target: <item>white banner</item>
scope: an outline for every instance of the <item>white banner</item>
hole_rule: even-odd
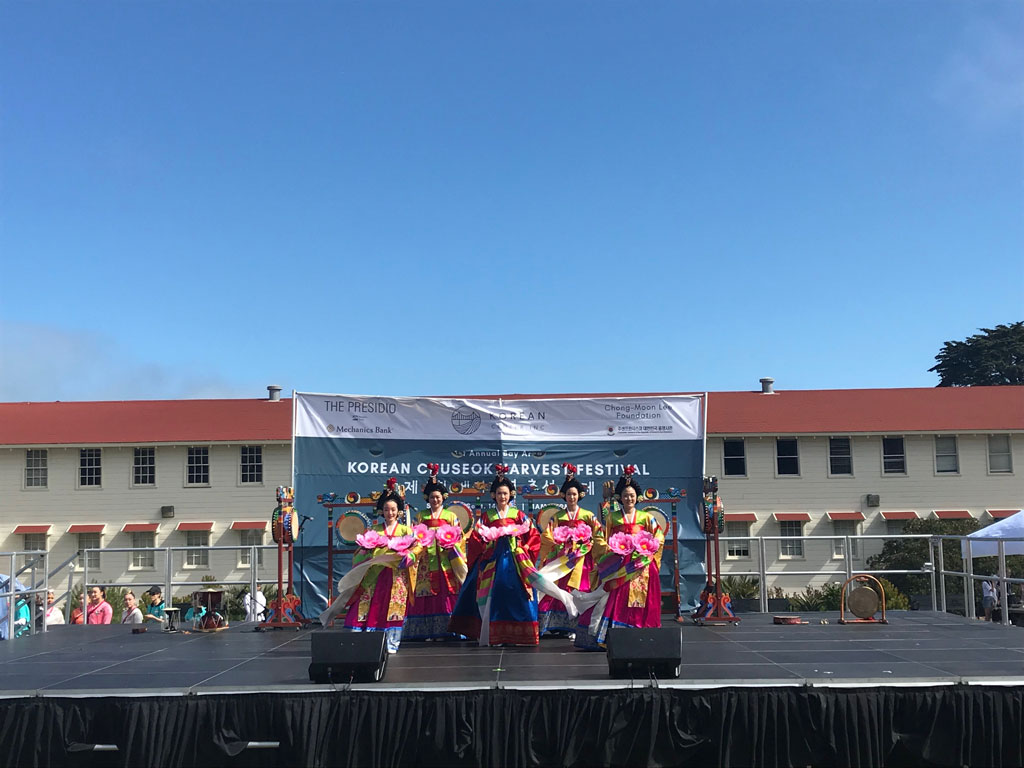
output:
[[[634,441],[703,439],[702,395],[688,395],[599,398],[506,399],[495,400],[385,397],[349,395],[322,395],[296,392],[294,434],[299,437],[489,441],[528,441],[547,440],[570,441]]]

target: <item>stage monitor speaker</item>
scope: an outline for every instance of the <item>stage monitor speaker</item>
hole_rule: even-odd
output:
[[[312,633],[311,640],[312,649],[309,675],[311,682],[345,684],[351,682],[376,682],[383,679],[388,658],[385,632],[351,632],[329,629],[321,629]]]
[[[646,678],[653,674],[656,678],[678,678],[681,665],[681,633],[678,627],[658,628],[619,628],[611,627],[607,636],[607,654],[610,678]]]

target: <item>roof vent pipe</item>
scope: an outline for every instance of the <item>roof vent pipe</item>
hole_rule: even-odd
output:
[[[764,377],[759,380],[761,384],[761,390],[762,394],[774,394],[773,385],[774,383],[774,379],[770,377]]]
[[[281,400],[281,391],[282,387],[277,385],[267,385],[268,395],[268,400],[272,402],[277,402]]]

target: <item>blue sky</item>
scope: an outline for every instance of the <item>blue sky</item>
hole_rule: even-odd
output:
[[[938,378],[927,371],[943,341],[1024,318],[1024,8],[1019,2],[517,2],[3,2],[0,51],[0,401],[262,396],[268,383],[302,391],[407,395],[536,392],[744,390],[773,375],[778,389],[933,386]]]

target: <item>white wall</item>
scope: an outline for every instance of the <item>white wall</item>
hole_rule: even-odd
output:
[[[229,528],[234,520],[268,520],[275,505],[276,486],[291,484],[291,443],[262,444],[263,483],[240,483],[240,444],[209,445],[210,486],[193,488],[185,484],[187,445],[156,445],[156,486],[132,487],[134,446],[85,446],[102,448],[102,487],[78,487],[80,446],[37,446],[48,450],[48,481],[46,489],[25,488],[25,446],[0,449],[0,551],[22,550],[24,537],[12,533],[18,524],[52,524],[48,544],[51,569],[78,550],[78,535],[65,532],[73,523],[106,523],[102,547],[130,547],[132,534],[120,532],[125,523],[160,522],[155,546],[186,546],[186,533],[175,530],[180,521],[214,521],[210,545],[238,546],[240,533]],[[165,565],[158,560],[153,569],[132,569],[126,553],[103,553],[100,573],[90,572],[89,582],[128,583],[147,586],[164,581]],[[174,563],[175,578],[201,580],[203,575],[248,580],[249,568],[239,568],[237,552],[210,552],[210,566],[185,567],[181,553]],[[269,550],[264,556],[261,579],[276,574],[276,558]],[[160,516],[162,506],[174,506],[174,517],[166,520]],[[269,526],[263,542],[271,543]],[[0,571],[9,565],[0,561]]]

